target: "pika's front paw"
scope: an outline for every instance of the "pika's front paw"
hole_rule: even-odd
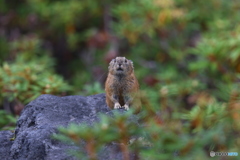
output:
[[[129,107],[126,103],[123,107],[124,109],[129,110]]]
[[[114,105],[114,109],[118,109],[122,107],[121,106],[119,103],[115,103]]]

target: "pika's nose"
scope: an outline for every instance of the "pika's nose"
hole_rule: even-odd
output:
[[[123,64],[118,64],[119,67],[123,66],[121,65]]]

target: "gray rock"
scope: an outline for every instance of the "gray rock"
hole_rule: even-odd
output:
[[[52,139],[51,137],[53,133],[57,133],[57,128],[61,126],[66,126],[71,123],[76,123],[80,124],[84,123],[90,125],[94,123],[98,120],[98,114],[101,113],[111,115],[111,110],[106,106],[105,99],[105,94],[100,94],[86,97],[80,96],[72,96],[60,97],[49,95],[43,95],[39,97],[35,100],[31,102],[25,107],[20,116],[17,122],[16,132],[15,130],[16,137],[14,141],[8,141],[14,135],[9,131],[4,131],[0,132],[0,141],[2,145],[0,147],[0,159],[3,160],[7,159],[8,160],[72,160],[77,159],[68,154],[68,150],[80,150],[77,146],[62,143],[62,142]],[[102,153],[98,159],[122,159],[122,155],[119,151],[119,144],[111,144],[104,147],[103,155]]]
[[[1,145],[0,150],[0,158],[1,160],[5,160],[8,159],[8,158],[10,154],[10,149],[13,143],[13,141],[11,141],[11,137],[12,139],[14,135],[13,132],[9,131],[1,131],[0,134],[0,145],[1,143],[0,147]]]

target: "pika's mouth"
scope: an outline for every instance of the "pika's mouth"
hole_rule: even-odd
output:
[[[116,69],[118,70],[116,71],[122,71],[124,70],[120,67]]]

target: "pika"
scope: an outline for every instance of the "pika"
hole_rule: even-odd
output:
[[[124,108],[124,109],[128,110],[128,109],[133,107],[135,111],[135,114],[139,112],[141,108],[141,102],[139,96],[138,97],[139,91],[139,84],[134,73],[133,61],[127,59],[124,57],[116,57],[115,59],[111,60],[110,64],[109,62],[107,81],[106,79],[105,85],[106,97],[106,102],[108,106],[112,109]]]

